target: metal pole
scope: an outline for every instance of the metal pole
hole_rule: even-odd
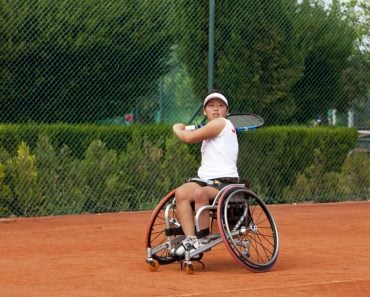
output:
[[[215,0],[209,0],[209,42],[208,63],[208,90],[209,92],[212,88],[213,90],[214,78],[214,56],[215,40],[214,35],[215,37]]]
[[[208,91],[209,91],[213,89],[214,79],[214,60],[215,38],[215,5],[215,1],[217,0],[209,0],[209,36],[208,55]],[[198,107],[196,111],[191,118],[188,123],[192,123],[201,110],[202,110],[203,104],[201,103]]]

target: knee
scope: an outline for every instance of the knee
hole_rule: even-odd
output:
[[[197,204],[199,205],[208,203],[208,198],[206,192],[201,187],[197,188],[191,188],[184,186],[183,187],[179,187],[175,192],[176,202],[179,203],[189,202],[189,203],[193,201]]]
[[[194,191],[194,200],[197,205],[204,205],[208,203],[208,197],[206,192],[203,188],[199,188]]]
[[[176,201],[177,203],[181,203],[185,201],[188,201],[189,199],[189,194],[187,190],[182,187],[178,187],[180,188],[176,189],[175,193]]]

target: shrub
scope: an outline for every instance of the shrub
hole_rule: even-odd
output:
[[[369,196],[370,172],[370,161],[366,154],[356,154],[348,156],[339,172],[332,171],[326,173],[324,169],[326,160],[320,150],[315,150],[315,159],[314,163],[306,168],[302,173],[298,175],[294,184],[284,189],[284,197],[290,202],[312,200],[318,202],[323,202],[342,201],[346,199],[362,199]]]
[[[342,167],[342,175],[346,178],[348,185],[350,188],[352,193],[359,198],[365,198],[369,197],[370,185],[370,159],[368,155],[364,152],[354,153],[347,157]]]
[[[16,152],[0,146],[0,216],[19,215],[27,216],[90,212],[104,212],[153,208],[168,191],[183,183],[187,177],[196,175],[200,160],[199,145],[186,145],[170,134],[167,126],[126,127],[122,129],[95,126],[47,125],[43,127],[30,124],[25,127],[10,125],[7,135],[13,135],[13,139],[20,139],[25,136],[26,141],[20,141]],[[301,127],[271,127],[240,135],[239,169],[241,177],[247,177],[251,184],[252,189],[270,203],[311,200],[320,201],[336,201],[342,199],[367,197],[369,181],[369,160],[365,155],[353,154],[346,159],[347,153],[356,142],[356,131],[351,129],[307,128]],[[77,137],[79,142],[71,147],[67,144]],[[111,130],[118,139],[112,139]],[[41,136],[33,139],[36,132]],[[28,144],[27,135],[32,138]],[[158,134],[158,129],[165,131]]]
[[[151,141],[146,135],[144,138],[138,130],[133,133],[133,138],[131,143],[129,143],[126,149],[120,156],[119,164],[120,170],[121,180],[125,186],[124,196],[130,202],[129,209],[138,209],[145,208],[153,202],[158,200],[158,197],[161,197],[165,191],[162,179],[161,168],[161,164],[163,160],[164,150],[161,143],[165,139],[156,140],[157,145]]]
[[[164,184],[165,189],[172,189],[180,185],[185,182],[187,178],[192,177],[197,175],[197,169],[199,165],[195,157],[190,153],[189,149],[189,145],[181,142],[175,137],[169,137],[166,142],[166,147],[164,159],[161,168]]]
[[[265,197],[270,202],[285,202],[284,189],[290,185],[294,184],[297,179],[297,175],[301,174],[306,168],[319,161],[315,155],[315,151],[319,149],[321,157],[325,162],[321,164],[321,168],[322,172],[339,171],[349,151],[354,147],[357,140],[357,133],[355,129],[323,127],[319,128],[297,127],[269,127],[240,135],[239,140],[240,145],[239,160],[239,170],[242,177],[246,177],[250,180],[252,190],[256,185],[259,189],[259,194]],[[303,182],[301,177],[299,182]]]
[[[36,166],[36,156],[31,153],[29,148],[25,142],[22,142],[19,146],[16,156],[7,161],[6,167],[9,174],[9,184],[13,197],[10,205],[12,213],[19,215],[28,216],[37,214],[41,214],[41,210],[44,202],[44,197],[38,185],[38,180],[39,172]]]

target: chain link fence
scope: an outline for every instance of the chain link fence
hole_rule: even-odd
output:
[[[266,126],[332,126],[353,127],[359,130],[370,130],[369,3],[364,0],[353,1],[229,0],[192,1],[152,0],[97,1],[0,0],[0,122],[2,146],[0,150],[0,216],[19,215],[41,215],[151,208],[178,182],[195,173],[199,159],[191,157],[200,147],[188,148],[171,139],[171,124],[177,122],[198,122],[202,120],[201,104],[204,94],[211,88],[218,88],[228,95],[232,112],[253,112],[265,117]],[[361,153],[336,168],[337,179],[344,179],[351,175],[351,183],[364,190],[359,194],[351,190],[344,191],[347,196],[360,199],[369,197],[369,156]],[[307,177],[311,164],[307,164],[307,170],[302,168],[279,193],[272,193],[260,186],[264,180],[256,180],[255,185],[271,203],[283,200],[281,196],[300,196],[312,181]],[[81,142],[81,136],[72,129],[95,130],[85,147],[74,150],[73,145]],[[149,138],[144,131],[153,125],[158,127]],[[316,150],[311,159],[318,161],[323,156]],[[122,138],[130,128],[135,129],[132,137]],[[309,191],[306,197],[320,197],[320,193]],[[360,149],[366,152],[369,143],[364,140]],[[350,172],[361,171],[356,181]],[[248,178],[255,180],[254,171],[248,171]],[[283,170],[297,171],[293,164]],[[64,137],[59,137],[61,125]],[[330,177],[321,174],[322,181]],[[9,130],[15,131],[10,138]]]

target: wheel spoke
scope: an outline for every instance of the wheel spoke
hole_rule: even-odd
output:
[[[228,195],[223,196],[220,200],[218,209],[221,214],[217,216],[221,222],[220,226],[222,230],[224,241],[232,255],[240,264],[254,271],[265,271],[271,268],[275,262],[278,254],[278,239],[276,225],[266,205],[252,192],[244,188],[233,192]]]

